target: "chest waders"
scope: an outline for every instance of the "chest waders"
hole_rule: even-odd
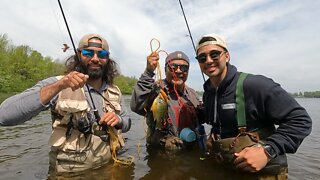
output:
[[[213,144],[213,150],[214,156],[217,162],[223,164],[233,167],[234,153],[237,153],[247,147],[257,146],[258,147],[264,144],[263,140],[265,139],[273,133],[275,129],[274,127],[269,127],[263,128],[253,132],[247,132],[247,126],[245,106],[245,100],[243,88],[243,83],[246,78],[248,74],[241,72],[237,82],[236,89],[236,115],[238,126],[238,135],[235,137],[227,138],[219,140],[214,140],[212,146]],[[287,164],[285,155],[279,155],[278,157],[269,161],[267,165],[260,172],[268,174],[279,179],[287,179]]]
[[[67,88],[59,93],[56,104],[52,109],[53,124],[52,125],[52,133],[49,142],[51,149],[49,158],[50,166],[49,168],[59,173],[68,172],[77,172],[93,168],[98,168],[106,164],[113,158],[116,162],[115,150],[124,146],[124,142],[122,137],[121,130],[113,128],[108,128],[108,131],[104,130],[91,118],[90,113],[91,108],[87,101],[83,87],[72,92],[71,88]],[[105,112],[114,112],[118,115],[121,110],[121,91],[115,86],[110,86],[104,91],[103,96],[107,99],[104,99],[102,107]],[[100,138],[103,134],[107,138]]]
[[[258,132],[247,132],[246,116],[245,105],[245,101],[243,87],[243,83],[247,76],[247,73],[241,73],[237,81],[236,90],[236,115],[238,127],[238,136],[234,137],[217,140],[213,142],[213,151],[217,162],[225,164],[232,164],[234,159],[234,154],[239,152],[246,147],[258,146],[262,143],[259,139]]]

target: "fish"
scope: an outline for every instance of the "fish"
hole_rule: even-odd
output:
[[[168,115],[168,98],[165,92],[161,89],[160,90],[160,91],[156,98],[154,100],[150,109],[151,113],[152,111],[154,121],[156,122],[156,129],[162,129],[163,124],[166,119],[167,119]]]

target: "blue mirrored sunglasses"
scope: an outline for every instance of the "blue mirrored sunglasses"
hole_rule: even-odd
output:
[[[108,57],[109,53],[107,50],[102,50],[98,51],[89,49],[82,49],[81,51],[82,55],[83,55],[87,57],[91,58],[93,57],[96,52],[98,57],[98,58],[105,59]]]

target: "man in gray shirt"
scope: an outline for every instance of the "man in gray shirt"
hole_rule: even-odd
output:
[[[147,144],[149,147],[156,146],[161,147],[167,150],[174,150],[174,151],[190,147],[195,144],[197,137],[196,132],[197,128],[200,124],[196,110],[197,106],[200,104],[197,93],[192,88],[188,87],[185,83],[188,77],[189,67],[189,58],[181,51],[176,51],[169,54],[166,59],[165,68],[166,77],[157,81],[153,78],[155,75],[154,71],[156,70],[159,59],[159,56],[157,52],[151,53],[147,58],[147,64],[146,69],[139,79],[134,89],[131,100],[131,110],[141,115],[146,117],[148,127],[147,140]]]
[[[113,79],[118,73],[115,62],[109,56],[109,47],[107,42],[104,38],[97,34],[87,34],[81,38],[77,51],[77,55],[70,57],[67,61],[67,74],[64,76],[51,77],[38,82],[37,84],[21,93],[11,97],[4,101],[0,106],[0,125],[5,126],[11,126],[19,124],[29,120],[41,112],[50,108],[52,115],[52,134],[49,141],[51,146],[50,159],[50,169],[59,172],[76,172],[85,170],[91,168],[97,168],[110,161],[112,152],[124,146],[124,142],[120,132],[127,132],[131,126],[131,120],[123,103],[122,95],[118,87],[113,84]]]

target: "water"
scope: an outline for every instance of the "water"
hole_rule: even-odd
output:
[[[80,176],[76,176],[69,178],[65,177],[64,179],[141,179],[145,180],[168,179],[188,179],[192,180],[203,179],[237,179],[234,174],[222,167],[218,166],[208,159],[203,161],[199,160],[199,152],[184,152],[180,154],[171,155],[152,152],[147,151],[145,144],[145,126],[143,117],[129,111],[133,120],[131,129],[128,133],[124,134],[127,139],[126,146],[127,151],[122,155],[133,155],[135,159],[133,164],[129,166],[121,166],[111,163],[99,169],[86,171]],[[48,140],[51,133],[51,121],[49,112],[43,112],[26,123],[12,127],[0,127],[0,179],[36,179],[56,179],[55,174],[48,175],[48,155],[50,148],[48,144]],[[296,100],[306,108],[313,121],[313,131],[304,141],[296,153],[288,155],[289,171],[289,179],[295,180],[308,179],[313,180],[320,179],[320,141],[318,137],[320,136],[320,99],[308,99],[300,98]],[[128,107],[130,97],[126,96],[124,101]]]

